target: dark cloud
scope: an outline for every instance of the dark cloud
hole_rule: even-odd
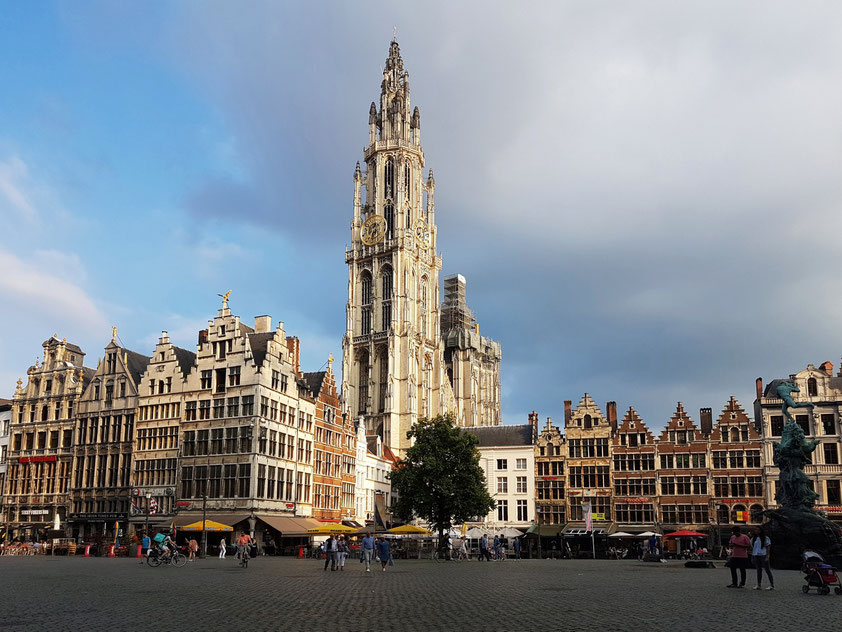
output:
[[[750,409],[754,377],[773,378],[840,355],[842,344],[832,317],[842,305],[838,274],[842,151],[842,39],[842,6],[765,4],[643,2],[518,4],[436,3],[403,7],[385,3],[290,8],[279,3],[180,5],[156,51],[208,96],[228,125],[245,178],[211,176],[191,188],[185,205],[193,214],[222,216],[234,208],[242,220],[279,233],[320,259],[311,274],[338,272],[352,208],[352,170],[367,139],[367,105],[379,95],[380,70],[394,23],[411,78],[413,102],[421,107],[423,144],[436,175],[437,218],[445,271],[467,275],[469,298],[486,333],[504,343],[504,406],[508,423],[532,408],[559,417],[564,399],[578,400],[586,389],[600,402],[616,398],[621,408],[634,405],[654,428],[665,423],[680,398],[690,411],[706,405],[718,410],[733,393]],[[335,295],[299,298],[313,303],[312,318],[340,338],[344,324],[344,274],[329,284]]]

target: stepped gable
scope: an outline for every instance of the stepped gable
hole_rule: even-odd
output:
[[[594,426],[607,425],[606,417],[598,406],[586,391],[576,407],[572,412],[571,421],[573,425],[581,426],[582,419],[589,415]]]
[[[690,430],[696,431],[696,434],[701,435],[700,429],[684,409],[682,402],[677,402],[676,410],[670,420],[661,433],[658,438],[659,442],[669,442],[669,431]]]
[[[741,443],[745,441],[760,441],[761,437],[752,419],[748,417],[745,411],[735,397],[731,396],[722,411],[712,431],[710,438],[711,442],[728,443]],[[737,430],[738,436],[733,436],[733,430]],[[748,431],[746,439],[744,431],[747,427]],[[730,433],[725,435],[725,439],[723,442],[723,433]]]
[[[561,445],[566,442],[566,438],[562,433],[561,429],[552,422],[551,418],[548,418],[544,428],[538,433],[538,439],[542,440],[543,442],[555,445]]]
[[[638,435],[642,434],[646,435],[645,443],[637,442],[641,445],[654,445],[654,436],[648,428],[646,424],[642,419],[634,408],[630,406],[619,425],[612,440],[614,446],[621,446],[621,440],[619,435],[624,434]],[[623,448],[628,444],[622,444]]]

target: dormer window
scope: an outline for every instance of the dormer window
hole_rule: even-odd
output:
[[[812,377],[807,380],[807,386],[808,396],[817,396],[817,380]]]

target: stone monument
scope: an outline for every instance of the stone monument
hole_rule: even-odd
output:
[[[792,381],[788,381],[778,385],[777,394],[783,401],[782,411],[787,419],[780,442],[774,444],[774,463],[780,471],[775,497],[779,508],[764,512],[768,519],[767,530],[772,540],[772,562],[776,568],[798,568],[801,563],[801,555],[804,550],[813,550],[822,554],[829,562],[837,566],[842,562],[842,532],[839,527],[814,508],[817,495],[810,487],[804,468],[805,464],[813,462],[811,456],[819,442],[806,440],[804,431],[793,419],[788,409],[795,407],[808,408],[812,415],[813,403],[793,402],[791,392],[799,392]]]

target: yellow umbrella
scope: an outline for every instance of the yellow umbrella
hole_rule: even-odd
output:
[[[417,526],[408,524],[404,525],[390,529],[387,532],[392,534],[401,535],[420,534],[427,535],[432,535],[432,532],[428,530]]]
[[[184,531],[201,531],[228,532],[233,531],[233,527],[217,522],[210,520],[205,520],[205,528],[203,529],[201,520],[179,528]]]
[[[333,524],[328,523],[313,528],[307,529],[306,533],[315,535],[337,533],[344,533],[357,531],[357,528],[344,525],[339,523]]]

